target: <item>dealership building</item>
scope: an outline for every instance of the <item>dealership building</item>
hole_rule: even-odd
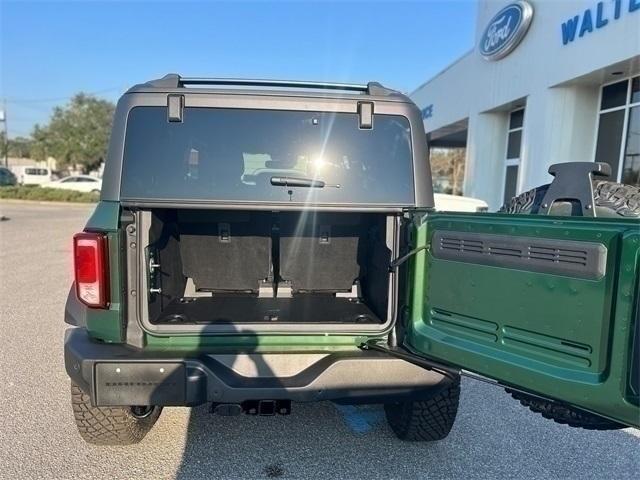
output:
[[[410,97],[421,107],[432,158],[450,149],[460,149],[464,163],[462,194],[486,200],[492,209],[498,208],[505,199],[551,180],[548,169],[551,164],[572,161],[596,161],[611,164],[613,179],[631,184],[640,185],[640,0],[544,0],[510,1],[479,0],[474,48],[413,92]]]

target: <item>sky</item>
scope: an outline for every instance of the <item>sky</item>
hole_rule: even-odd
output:
[[[114,101],[130,86],[173,72],[186,76],[235,77],[285,79],[363,83],[374,80],[404,92],[410,92],[472,48],[475,27],[476,5],[474,0],[370,2],[244,2],[149,2],[95,1],[67,2],[0,0],[0,99],[5,100],[9,137],[29,135],[35,123],[46,123],[54,106],[65,104],[73,94],[83,91]]]

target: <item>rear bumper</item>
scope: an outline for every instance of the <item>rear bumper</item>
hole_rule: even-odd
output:
[[[139,405],[192,406],[208,402],[227,403],[239,403],[250,400],[289,400],[303,402],[330,400],[351,403],[380,403],[423,398],[448,384],[449,380],[439,374],[377,352],[356,351],[317,355],[309,354],[294,354],[278,355],[280,361],[272,362],[268,355],[252,354],[230,355],[226,354],[180,355],[136,350],[123,345],[97,343],[91,340],[83,328],[71,328],[65,334],[65,364],[68,375],[80,388],[91,396],[92,403],[98,406]]]

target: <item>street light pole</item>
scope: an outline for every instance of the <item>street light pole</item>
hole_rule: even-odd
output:
[[[0,121],[3,122],[4,132],[3,146],[4,150],[4,164],[8,169],[8,134],[7,121],[6,102],[6,98],[3,101],[3,108],[0,114]]]

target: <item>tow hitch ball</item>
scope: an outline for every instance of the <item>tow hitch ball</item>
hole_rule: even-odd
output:
[[[212,403],[211,408],[211,413],[223,416],[234,416],[243,413],[251,415],[272,416],[277,414],[284,415],[289,415],[291,412],[291,400],[252,400],[239,403]]]

